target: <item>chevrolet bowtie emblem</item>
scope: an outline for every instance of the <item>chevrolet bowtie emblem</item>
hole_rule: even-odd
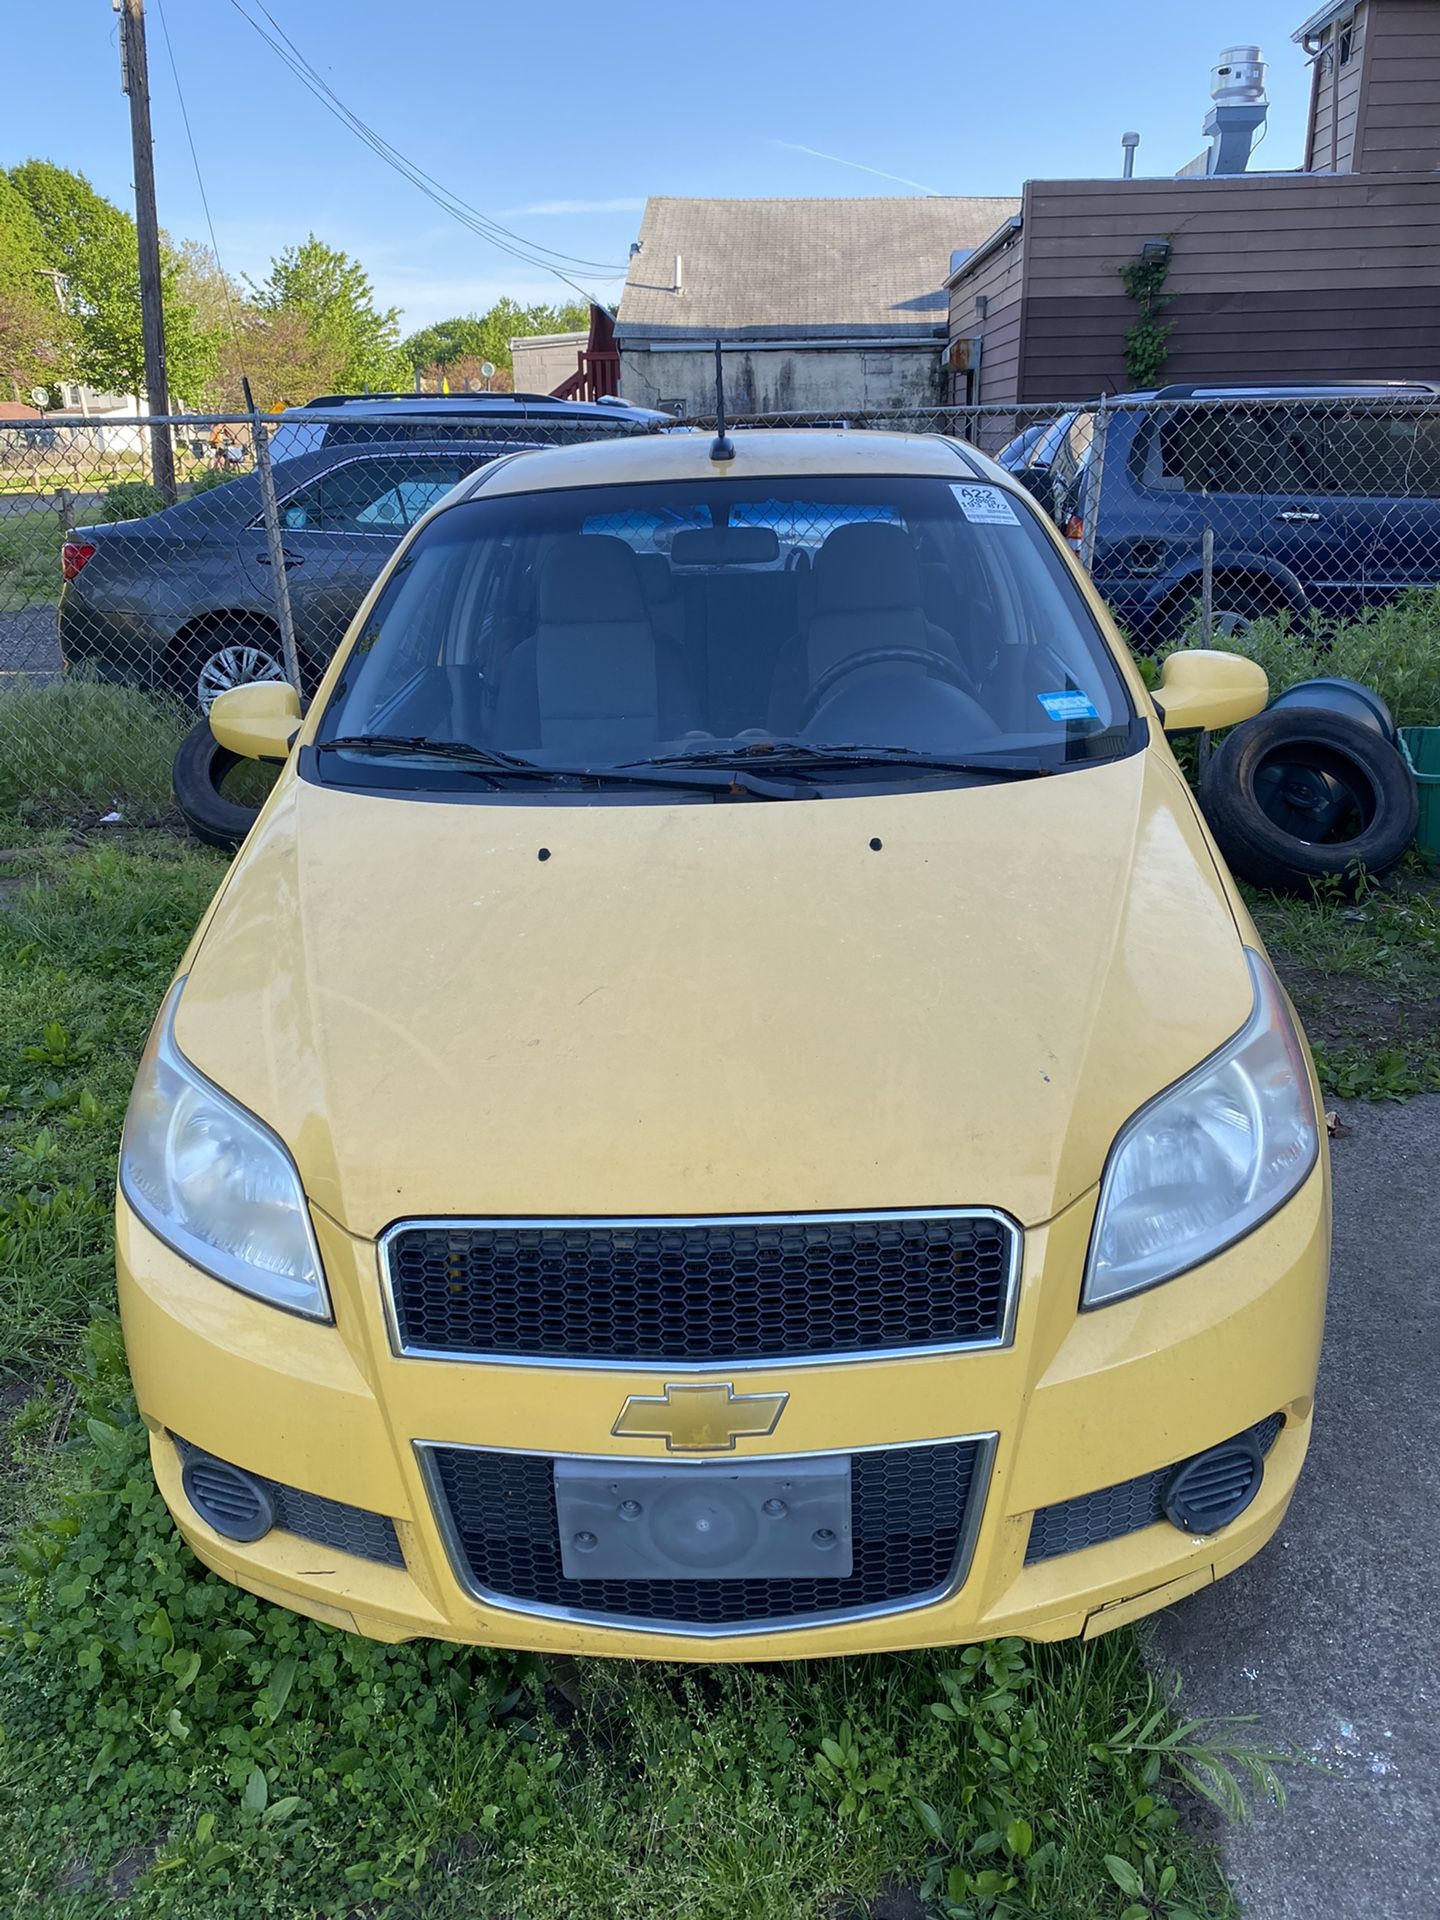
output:
[[[617,1438],[663,1438],[668,1452],[733,1451],[739,1437],[763,1437],[773,1432],[787,1402],[787,1392],[735,1394],[731,1382],[692,1384],[669,1383],[660,1396],[631,1395],[625,1402],[611,1431]]]

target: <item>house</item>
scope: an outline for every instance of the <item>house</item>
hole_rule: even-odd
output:
[[[579,357],[589,336],[583,331],[514,337],[509,343],[512,359],[513,388],[516,393],[549,395],[575,375]]]
[[[948,278],[950,398],[956,404],[1041,403],[1079,399],[1136,385],[1125,364],[1125,332],[1140,316],[1119,275],[1146,247],[1168,260],[1164,380],[1204,382],[1436,377],[1440,368],[1440,0],[1344,0],[1315,12],[1293,36],[1313,71],[1304,167],[1287,171],[1252,171],[1253,138],[1264,121],[1263,66],[1239,76],[1225,58],[1216,72],[1208,151],[1176,178],[1028,181],[1017,213],[993,229]]]
[[[934,406],[944,401],[943,359],[947,314],[946,278],[959,251],[972,248],[1019,208],[1013,197],[914,197],[770,200],[649,198],[616,317],[622,398],[690,415],[714,408],[714,342],[723,343],[727,405],[733,413],[848,412]]]

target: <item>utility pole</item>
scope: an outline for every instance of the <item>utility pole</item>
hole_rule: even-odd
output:
[[[129,97],[138,242],[144,374],[148,410],[152,416],[169,416],[158,224],[156,208],[144,12],[144,0],[113,0],[120,17],[122,91]],[[152,474],[154,483],[171,503],[176,497],[173,446],[169,426],[151,427]]]

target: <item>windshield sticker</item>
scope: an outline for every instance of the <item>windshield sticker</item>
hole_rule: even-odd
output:
[[[1098,709],[1083,691],[1071,690],[1040,694],[1037,698],[1051,720],[1057,722],[1101,718]]]
[[[1012,507],[1001,490],[992,486],[969,483],[951,483],[951,490],[967,520],[974,523],[997,525],[1018,525],[1019,521]]]

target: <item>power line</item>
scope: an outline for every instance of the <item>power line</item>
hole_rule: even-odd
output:
[[[172,46],[163,0],[156,0],[156,5],[186,137],[214,257],[221,276],[222,291],[233,339],[238,350],[241,346],[241,336],[231,296],[230,281],[224,269],[184,95]]]
[[[557,264],[557,260],[580,271],[587,269],[619,276],[625,269],[613,263],[587,260],[530,242],[477,210],[425,172],[346,105],[291,40],[261,0],[252,1],[274,29],[274,36],[236,0],[229,3],[322,105],[385,162],[454,219],[495,248],[528,265],[553,274],[589,303],[595,297]]]

